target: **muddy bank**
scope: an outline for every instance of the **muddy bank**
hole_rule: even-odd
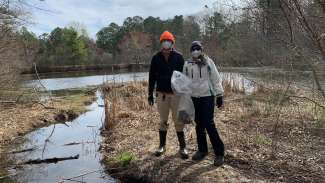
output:
[[[24,135],[29,132],[41,127],[47,126],[54,123],[62,123],[66,121],[70,121],[76,118],[82,113],[87,112],[86,106],[95,100],[95,90],[91,88],[84,88],[86,89],[81,89],[76,92],[70,92],[67,90],[63,91],[68,95],[54,96],[49,101],[45,102],[27,102],[23,103],[11,104],[0,103],[0,145],[6,144],[19,137]]]
[[[64,91],[68,95],[53,96],[52,99],[44,103],[28,102],[13,104],[6,104],[2,103],[0,107],[0,163],[1,161],[0,170],[0,177],[5,176],[8,172],[6,171],[7,165],[14,164],[8,154],[19,153],[17,152],[8,152],[8,148],[15,142],[23,139],[24,135],[39,128],[58,123],[65,123],[66,121],[70,121],[76,118],[81,114],[87,111],[86,106],[90,104],[95,98],[95,90],[91,88],[80,89],[76,92]],[[28,151],[28,148],[23,151]]]
[[[170,125],[167,142],[167,152],[161,157],[153,157],[153,153],[158,144],[158,127],[159,117],[156,108],[152,108],[147,105],[147,87],[146,83],[133,83],[117,87],[110,87],[110,92],[107,96],[107,100],[111,103],[109,122],[103,134],[105,138],[102,145],[102,150],[105,157],[104,162],[110,175],[124,182],[322,182],[325,178],[325,162],[323,158],[325,154],[325,146],[324,135],[315,132],[324,131],[324,116],[316,119],[312,111],[313,105],[303,100],[297,100],[289,98],[284,101],[281,112],[276,102],[279,97],[278,92],[260,90],[249,96],[227,90],[225,107],[224,111],[216,111],[215,119],[216,125],[225,144],[226,150],[225,165],[219,168],[213,167],[213,157],[211,148],[208,158],[200,162],[194,162],[190,160],[181,160],[178,154],[178,144],[173,125]],[[189,151],[192,155],[197,150],[195,130],[193,125],[188,125],[186,129],[186,137]]]

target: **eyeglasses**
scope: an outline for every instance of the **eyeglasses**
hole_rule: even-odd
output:
[[[199,51],[203,50],[199,47],[194,47],[190,49],[192,50],[190,51]]]

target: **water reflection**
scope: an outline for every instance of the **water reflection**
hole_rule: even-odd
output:
[[[60,90],[72,88],[77,88],[96,85],[100,85],[106,81],[111,82],[118,82],[116,83],[124,82],[132,80],[133,81],[137,81],[146,79],[148,77],[148,73],[144,72],[138,72],[136,73],[127,73],[112,75],[102,75],[86,76],[78,77],[58,78],[54,78],[42,79],[41,82],[44,87],[48,90]],[[31,86],[42,87],[39,81],[37,80],[32,80],[27,82],[26,83],[27,86]]]

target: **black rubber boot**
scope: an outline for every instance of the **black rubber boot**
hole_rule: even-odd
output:
[[[192,160],[197,161],[203,160],[207,155],[209,153],[205,152],[202,152],[198,151],[192,156]]]
[[[189,158],[188,151],[186,149],[186,145],[184,132],[177,132],[177,135],[179,143],[180,148],[179,153],[180,154],[182,159],[187,159]]]
[[[224,156],[216,156],[214,160],[214,166],[217,166],[218,167],[223,165],[224,163]]]
[[[166,141],[167,131],[159,131],[159,135],[160,143],[159,148],[155,151],[154,155],[157,156],[157,157],[162,155],[166,150],[165,145],[166,147]]]

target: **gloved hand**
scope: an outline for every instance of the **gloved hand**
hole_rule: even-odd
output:
[[[217,108],[219,108],[223,107],[223,96],[218,96],[216,99],[216,104]]]
[[[149,95],[148,100],[149,105],[152,106],[154,105],[154,99],[153,95]]]

